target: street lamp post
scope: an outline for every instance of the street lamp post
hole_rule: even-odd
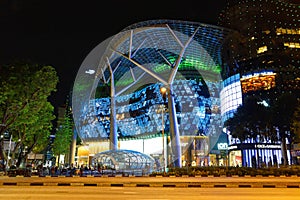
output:
[[[4,169],[1,169],[5,171],[5,166],[4,162],[5,164],[3,153],[4,149],[4,145],[3,141],[4,139],[4,135],[1,134],[0,137],[0,146],[1,144],[0,148],[1,154],[0,153],[2,161],[2,162],[1,166],[2,165],[1,167],[3,168]],[[1,123],[0,126],[1,127],[6,127],[6,124]]]
[[[163,165],[163,169],[165,173],[165,166],[166,168],[165,159],[165,155],[164,157],[165,152],[165,148],[164,133],[164,105],[161,105],[162,119],[162,153]]]
[[[1,167],[3,171],[5,171],[5,167],[4,163],[5,163],[3,155],[3,149],[4,151],[3,144],[3,140],[4,136],[2,135],[0,135],[0,143],[1,147],[0,148],[1,152],[0,156],[1,154],[1,162],[2,160]]]
[[[163,166],[164,173],[166,170],[166,164],[165,160],[166,162],[165,155],[165,141],[164,137],[165,139],[164,134],[164,113],[165,105],[163,104],[161,105],[162,121],[162,152]],[[166,89],[165,87],[161,87],[160,89],[160,93],[162,94],[163,97],[166,93]]]

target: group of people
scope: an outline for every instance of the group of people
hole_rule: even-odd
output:
[[[92,168],[85,165],[81,165],[79,168],[77,165],[77,167],[73,164],[69,165],[65,165],[57,166],[58,165],[48,166],[38,165],[37,167],[33,167],[31,170],[31,174],[37,175],[40,176],[51,176],[66,175],[68,176],[77,175],[81,176],[85,174],[92,174]]]

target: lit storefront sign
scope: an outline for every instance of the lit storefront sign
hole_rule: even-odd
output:
[[[255,148],[266,149],[280,149],[281,147],[281,145],[279,144],[257,144],[256,143]]]
[[[281,149],[281,145],[279,144],[256,144],[246,143],[244,144],[237,144],[229,146],[228,145],[228,150],[234,150],[251,149]]]
[[[235,145],[234,146],[230,146],[229,145],[228,150],[233,150],[239,148]]]
[[[218,150],[227,150],[228,148],[228,144],[226,143],[218,143],[217,146]]]

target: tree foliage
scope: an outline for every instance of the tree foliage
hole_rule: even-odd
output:
[[[288,164],[287,163],[287,155],[286,140],[287,138],[291,144],[296,138],[295,132],[299,132],[299,112],[294,114],[297,103],[297,98],[295,94],[289,93],[284,93],[274,97],[267,107],[259,103],[259,99],[255,97],[250,97],[246,98],[243,105],[239,106],[236,112],[233,117],[224,122],[225,127],[229,130],[233,138],[238,138],[242,142],[248,138],[252,138],[257,142],[269,141],[276,142],[281,142],[282,146],[283,146],[282,150],[284,165]]]
[[[55,118],[54,109],[48,99],[52,92],[55,92],[58,81],[58,77],[54,68],[50,66],[43,66],[35,64],[19,63],[13,63],[15,64],[4,65],[0,66],[0,122],[2,125],[0,128],[0,134],[3,135],[7,131],[12,137],[12,141],[15,142],[15,148],[11,151],[13,159],[18,159],[16,164],[19,165],[22,158],[24,158],[29,152],[39,152],[47,146],[49,136],[52,129],[52,122]],[[27,146],[27,151],[25,155],[20,150],[24,149]],[[7,158],[7,154],[4,150],[2,153],[4,158]]]
[[[287,148],[286,141],[287,138],[290,143],[292,138],[291,135],[292,120],[297,103],[297,97],[295,94],[291,93],[283,93],[275,99],[273,107],[274,124],[276,127],[278,131],[281,143],[282,144],[283,164],[286,165],[288,164]]]
[[[55,135],[55,137],[52,148],[53,148],[53,154],[56,156],[63,155],[69,153],[72,140],[73,132],[73,121],[71,117],[71,114],[68,109],[70,108],[68,106],[66,110],[67,111],[65,111],[62,124],[59,126],[57,131]]]
[[[265,140],[277,141],[275,128],[272,123],[271,116],[271,112],[270,108],[260,103],[260,100],[254,97],[250,96],[250,97],[246,98],[243,104],[238,107],[236,112],[235,112],[233,117],[225,121],[224,125],[230,132],[233,138],[238,138],[241,143],[248,139],[253,139],[257,142],[261,142]]]
[[[292,117],[291,131],[292,133],[292,143],[300,143],[300,106],[299,101],[298,99],[298,103],[295,109],[295,111]]]

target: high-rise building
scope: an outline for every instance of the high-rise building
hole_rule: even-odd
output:
[[[299,81],[300,67],[300,6],[300,1],[264,0],[229,0],[226,9],[220,14],[219,25],[232,29],[236,31],[227,42],[225,49],[222,56],[228,65],[223,72],[223,77],[226,78],[236,74],[245,75],[267,71],[273,71],[276,75],[276,87],[278,91],[283,90],[291,90],[300,89]],[[252,84],[248,83],[243,85],[243,93],[260,90],[265,91],[275,86],[273,81],[267,82],[263,79],[260,83]]]
[[[300,0],[228,0],[226,8],[221,12],[218,25],[229,28],[236,31],[231,34],[226,42],[222,57],[227,64],[223,67],[222,75],[224,80],[230,80],[234,77],[239,76],[237,83],[241,85],[242,99],[250,95],[255,95],[266,101],[276,99],[280,94],[289,92],[299,95],[300,87]],[[281,144],[274,144],[269,141],[265,141],[266,144],[259,144],[260,149],[255,142],[250,140],[239,142],[231,138],[229,148],[230,164],[234,165],[241,162],[243,166],[252,166],[254,160],[259,163],[272,164],[281,162]],[[237,107],[227,108],[223,107],[223,119],[229,118]],[[289,163],[291,164],[291,156],[288,152]]]

